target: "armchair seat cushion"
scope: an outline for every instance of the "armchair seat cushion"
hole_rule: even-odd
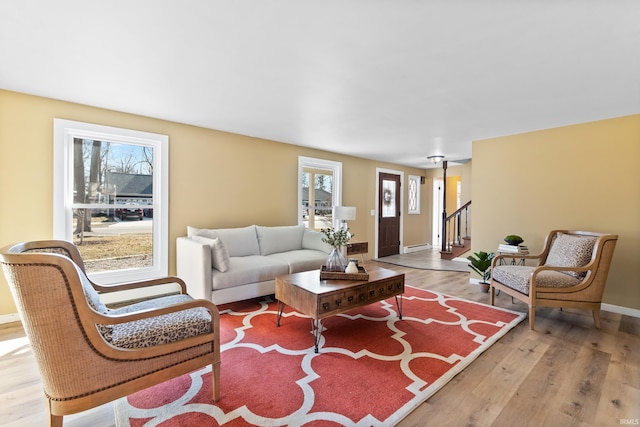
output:
[[[183,339],[211,332],[211,317],[209,311],[203,308],[195,308],[137,321],[124,323],[101,328],[103,335],[108,342],[115,346],[122,348],[144,348],[179,341]],[[109,315],[125,314],[166,306],[192,300],[188,294],[181,294],[157,298],[133,304],[109,311]]]
[[[529,296],[530,279],[532,274],[536,267],[526,266],[503,265],[494,267],[492,274],[494,280],[506,286],[524,294]],[[572,276],[556,271],[542,271],[537,276],[536,286],[540,287],[557,288],[573,286],[579,284],[581,280]]]

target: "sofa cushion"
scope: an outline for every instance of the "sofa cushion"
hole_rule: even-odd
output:
[[[227,250],[230,257],[239,257],[253,255],[260,255],[260,248],[259,248],[255,225],[239,228],[213,229],[200,229],[193,227],[187,227],[187,234],[189,237],[198,236],[207,237],[211,239],[220,238]]]
[[[227,250],[225,246],[219,238],[210,239],[210,238],[197,235],[190,237],[196,241],[210,246],[211,250],[212,262],[212,266],[219,271],[224,272],[228,270],[229,266],[229,255]]]
[[[256,226],[256,232],[258,239],[261,255],[270,255],[270,254],[302,249],[302,241],[304,229],[304,225],[299,225],[295,226],[276,226],[270,227],[260,226]]]
[[[559,267],[582,267],[590,262],[592,255],[594,246],[596,241],[596,237],[590,236],[581,236],[558,233],[557,237],[553,241],[544,265]],[[562,272],[577,278],[585,278],[586,272],[573,272]]]
[[[318,269],[319,270],[326,262],[328,254],[324,252],[311,249],[301,249],[303,250],[292,251],[281,253],[276,253],[268,256],[268,258],[275,259],[287,264],[288,264],[289,268],[288,274]]]
[[[323,233],[305,228],[302,241],[302,249],[311,249],[321,251],[329,254],[333,248],[328,244],[322,241],[324,235]]]
[[[254,255],[243,257],[230,257],[230,267],[226,272],[222,273],[212,269],[212,286],[214,291],[216,290],[271,280],[274,280],[276,276],[289,274],[289,267],[287,263],[265,256]]]
[[[526,295],[529,295],[530,278],[536,267],[528,266],[523,266],[504,265],[493,268],[492,274],[494,280],[501,283]],[[580,283],[580,279],[555,271],[542,271],[537,276],[536,287],[549,287],[556,288],[573,286]]]

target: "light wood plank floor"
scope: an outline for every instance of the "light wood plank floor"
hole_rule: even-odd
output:
[[[612,426],[638,423],[640,416],[640,319],[607,312],[602,313],[602,330],[594,329],[591,314],[585,311],[538,308],[535,331],[529,331],[527,319],[490,348],[427,401],[420,406],[398,425],[403,426]],[[0,325],[0,424],[7,426],[46,426],[45,403],[35,362],[20,324]],[[406,273],[406,284],[488,304],[488,294],[481,293],[476,285],[469,284],[469,275],[465,273],[413,269],[370,261],[383,267]],[[112,403],[89,411],[65,417],[65,426],[114,426],[114,419]],[[496,300],[499,306],[525,312],[527,307],[505,295],[499,295]]]

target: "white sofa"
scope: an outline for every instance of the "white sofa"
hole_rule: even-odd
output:
[[[220,304],[257,297],[274,293],[276,276],[317,269],[324,265],[332,247],[322,241],[322,233],[309,230],[302,225],[296,226],[275,226],[271,227],[252,225],[244,228],[210,229],[187,228],[187,236],[177,237],[177,275],[186,282],[188,292],[192,297],[207,299],[216,304]]]

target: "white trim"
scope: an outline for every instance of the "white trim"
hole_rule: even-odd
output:
[[[0,315],[0,324],[6,324],[16,322],[20,322],[21,320],[18,313],[10,313],[8,314]]]
[[[90,274],[91,278],[100,284],[106,284],[155,278],[167,276],[169,263],[168,256],[169,249],[168,234],[168,208],[169,204],[168,189],[168,136],[159,134],[54,118],[54,162],[53,239],[72,240],[73,232],[71,219],[73,199],[67,195],[73,194],[73,169],[70,165],[73,160],[73,139],[78,138],[102,140],[119,143],[154,147],[153,166],[153,206],[154,211],[153,226],[153,266],[148,268],[130,269],[125,272],[109,272]]]
[[[432,192],[431,196],[433,209],[432,210],[432,244],[437,247],[441,247],[442,241],[442,236],[438,237],[441,233],[442,219],[442,189],[444,185],[444,181],[442,177],[435,177],[433,180]]]
[[[422,244],[420,245],[416,245],[408,246],[403,248],[403,253],[405,254],[424,250],[428,250],[433,248],[433,246],[429,244]]]
[[[392,174],[400,176],[400,183],[404,183],[404,172],[401,171],[383,168],[376,168],[375,197],[375,224],[374,236],[375,240],[374,249],[375,258],[378,258],[378,235],[379,219],[380,213],[378,212],[379,202],[379,194],[380,190],[379,186],[380,174],[385,173]],[[404,191],[401,184],[400,191],[400,236],[399,234],[400,242],[400,248],[404,247],[403,246],[404,202]]]
[[[640,310],[627,307],[620,306],[603,303],[602,302],[601,307],[602,310],[629,316],[633,317],[640,318]]]
[[[333,179],[332,182],[332,200],[333,206],[342,206],[342,163],[339,162],[302,156],[298,156],[298,177],[297,181],[298,201],[298,224],[303,224],[303,213],[304,207],[302,204],[302,176],[304,168],[311,168],[331,171]],[[338,226],[334,218],[334,227]]]

